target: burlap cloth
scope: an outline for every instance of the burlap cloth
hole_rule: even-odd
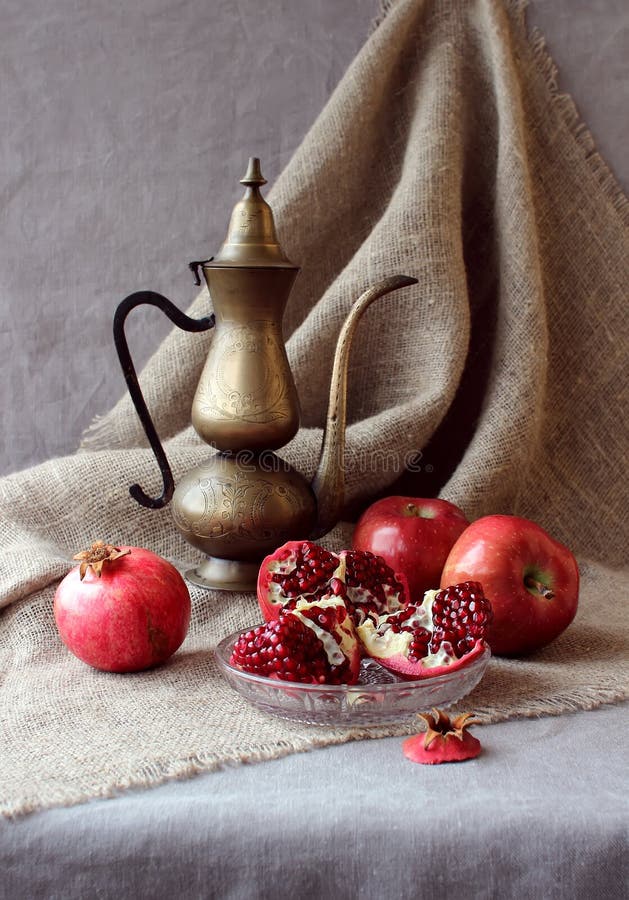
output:
[[[303,429],[283,453],[299,469],[312,475],[318,456],[335,338],[353,299],[371,282],[398,271],[418,277],[419,285],[375,304],[364,319],[353,351],[349,382],[348,499],[362,502],[394,484],[401,461],[421,450],[421,471],[402,483],[419,496],[439,491],[474,517],[491,512],[513,512],[534,518],[579,553],[583,579],[579,616],[562,638],[527,661],[493,660],[484,681],[465,703],[488,721],[590,708],[628,696],[625,550],[629,505],[623,467],[627,443],[625,354],[627,346],[625,294],[628,277],[627,203],[583,129],[570,99],[556,92],[554,70],[539,37],[526,38],[523,7],[490,0],[402,0],[386,5],[379,24],[270,194],[287,255],[304,266],[286,311],[285,332],[303,408]],[[125,399],[91,428],[79,453],[1,480],[0,626],[1,724],[0,809],[7,815],[73,802],[241,761],[253,761],[365,736],[361,733],[294,725],[256,712],[229,689],[218,674],[211,650],[224,634],[258,619],[254,596],[225,596],[194,590],[192,630],[182,649],[164,668],[140,675],[114,676],[90,670],[65,651],[55,632],[51,604],[56,581],[68,570],[71,554],[97,537],[146,546],[180,562],[197,559],[171,525],[170,513],[142,510],[128,496],[132,480],[158,493],[161,478],[130,403]],[[172,333],[142,373],[144,389],[177,477],[209,455],[188,424],[191,398],[211,336]],[[192,307],[192,315],[206,314],[210,301],[202,294]],[[347,543],[349,528],[332,542]]]

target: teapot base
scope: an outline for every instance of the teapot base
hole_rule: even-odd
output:
[[[237,560],[230,560],[210,556],[195,569],[185,571],[186,580],[199,587],[210,589],[235,592],[240,591],[247,592],[256,591],[259,563]]]

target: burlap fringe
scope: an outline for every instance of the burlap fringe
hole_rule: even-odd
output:
[[[40,799],[10,803],[0,809],[0,817],[15,821],[22,816],[52,808],[73,806],[96,799],[111,799],[130,789],[150,789],[172,781],[183,780],[197,775],[235,767],[244,764],[262,762],[329,746],[367,739],[375,736],[374,729],[352,729],[333,738],[327,733],[319,739],[315,736],[306,747],[283,739],[271,744],[242,747],[235,751],[237,758],[227,761],[215,754],[199,753],[187,758],[144,767],[128,777],[119,779],[115,784],[106,786],[93,784],[86,788],[73,788],[63,785],[63,794],[58,797],[50,797],[48,802],[42,803]],[[378,737],[394,736],[414,732],[412,727],[400,726],[395,729],[378,729]]]
[[[535,61],[546,81],[552,104],[559,113],[571,133],[582,150],[586,161],[591,171],[596,178],[604,195],[611,203],[625,225],[629,225],[629,199],[606,162],[597,150],[595,140],[587,125],[582,121],[575,103],[570,95],[561,91],[558,84],[559,72],[548,50],[545,38],[539,28],[535,28],[527,37]],[[521,27],[526,31],[525,13],[528,4],[528,0],[516,4],[521,14]]]
[[[100,414],[95,416],[87,427],[82,433],[80,443],[77,449],[77,453],[93,451],[96,451],[112,447],[111,435],[109,435],[103,424],[105,416]]]
[[[570,95],[561,91],[558,83],[559,71],[551,56],[544,36],[538,27],[528,32],[526,15],[530,0],[504,0],[506,6],[514,11],[517,23],[524,34],[531,49],[534,60],[545,80],[553,107],[557,110],[568,129],[583,152],[585,160],[600,186],[604,195],[610,202],[625,225],[629,225],[629,199],[607,163],[596,148],[595,139],[586,124],[582,121],[575,103]],[[378,13],[372,21],[371,32],[375,31],[395,6],[399,0],[380,0]]]
[[[112,785],[91,785],[87,788],[73,788],[63,785],[63,796],[52,797],[44,804],[37,798],[29,802],[22,799],[14,804],[10,803],[0,810],[0,817],[13,821],[32,812],[63,806],[74,806],[96,799],[112,799],[131,789],[150,789],[167,783],[238,766],[244,764],[262,762],[329,746],[368,739],[405,736],[419,731],[414,722],[403,724],[365,728],[354,728],[333,737],[327,734],[319,740],[315,735],[306,747],[283,739],[275,743],[243,747],[235,751],[239,756],[227,762],[213,753],[199,753],[183,759],[154,764],[143,768],[127,778],[122,778]],[[591,710],[628,700],[629,692],[611,688],[605,689],[598,685],[596,694],[584,701],[583,695],[569,694],[532,701],[528,709],[515,716],[509,711],[496,711],[482,705],[474,706],[472,693],[465,710],[472,708],[480,726],[518,719],[539,718]],[[462,707],[451,710],[452,714],[464,711]]]
[[[398,0],[380,0],[379,7],[379,11],[376,15],[371,24],[371,33],[380,25],[397,1]]]

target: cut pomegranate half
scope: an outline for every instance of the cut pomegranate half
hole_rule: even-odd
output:
[[[408,592],[404,577],[396,574],[383,559],[367,551],[343,550],[337,555],[310,541],[290,541],[264,559],[261,565],[257,585],[258,600],[265,622],[277,619],[282,608],[294,609],[299,599],[310,601],[330,594],[343,598],[349,611],[356,623],[362,622],[368,614],[386,614],[402,608],[407,602]]]
[[[467,582],[441,590],[426,592],[423,603],[419,606],[409,605],[399,612],[380,616],[371,614],[358,626],[357,632],[366,653],[387,668],[408,679],[432,677],[467,666],[484,653],[487,647],[484,637],[491,618],[491,606],[478,583]]]
[[[352,621],[342,599],[328,595],[309,603],[302,599],[297,600],[293,609],[281,609],[277,619],[251,629],[240,636],[233,648],[230,663],[241,670],[285,681],[318,684],[355,684],[359,677],[361,650]]]
[[[457,657],[461,657],[471,650],[479,640],[484,639],[493,618],[491,602],[485,597],[482,586],[479,582],[468,581],[447,587],[435,593],[431,604],[432,626],[433,633],[430,648],[432,652],[436,652],[443,642],[450,642]]]
[[[313,600],[331,593],[336,595],[345,594],[339,576],[340,560],[336,555],[309,541],[289,541],[264,559],[259,570],[257,586],[257,597],[265,621],[269,622],[278,618],[282,608],[295,608],[298,599]]]

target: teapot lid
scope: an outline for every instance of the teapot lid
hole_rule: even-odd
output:
[[[227,236],[216,256],[206,267],[272,267],[298,269],[283,252],[278,240],[271,208],[260,194],[260,187],[267,183],[261,172],[259,159],[252,156],[249,160],[246,173],[240,181],[246,188],[244,196],[234,207],[231,218]]]

